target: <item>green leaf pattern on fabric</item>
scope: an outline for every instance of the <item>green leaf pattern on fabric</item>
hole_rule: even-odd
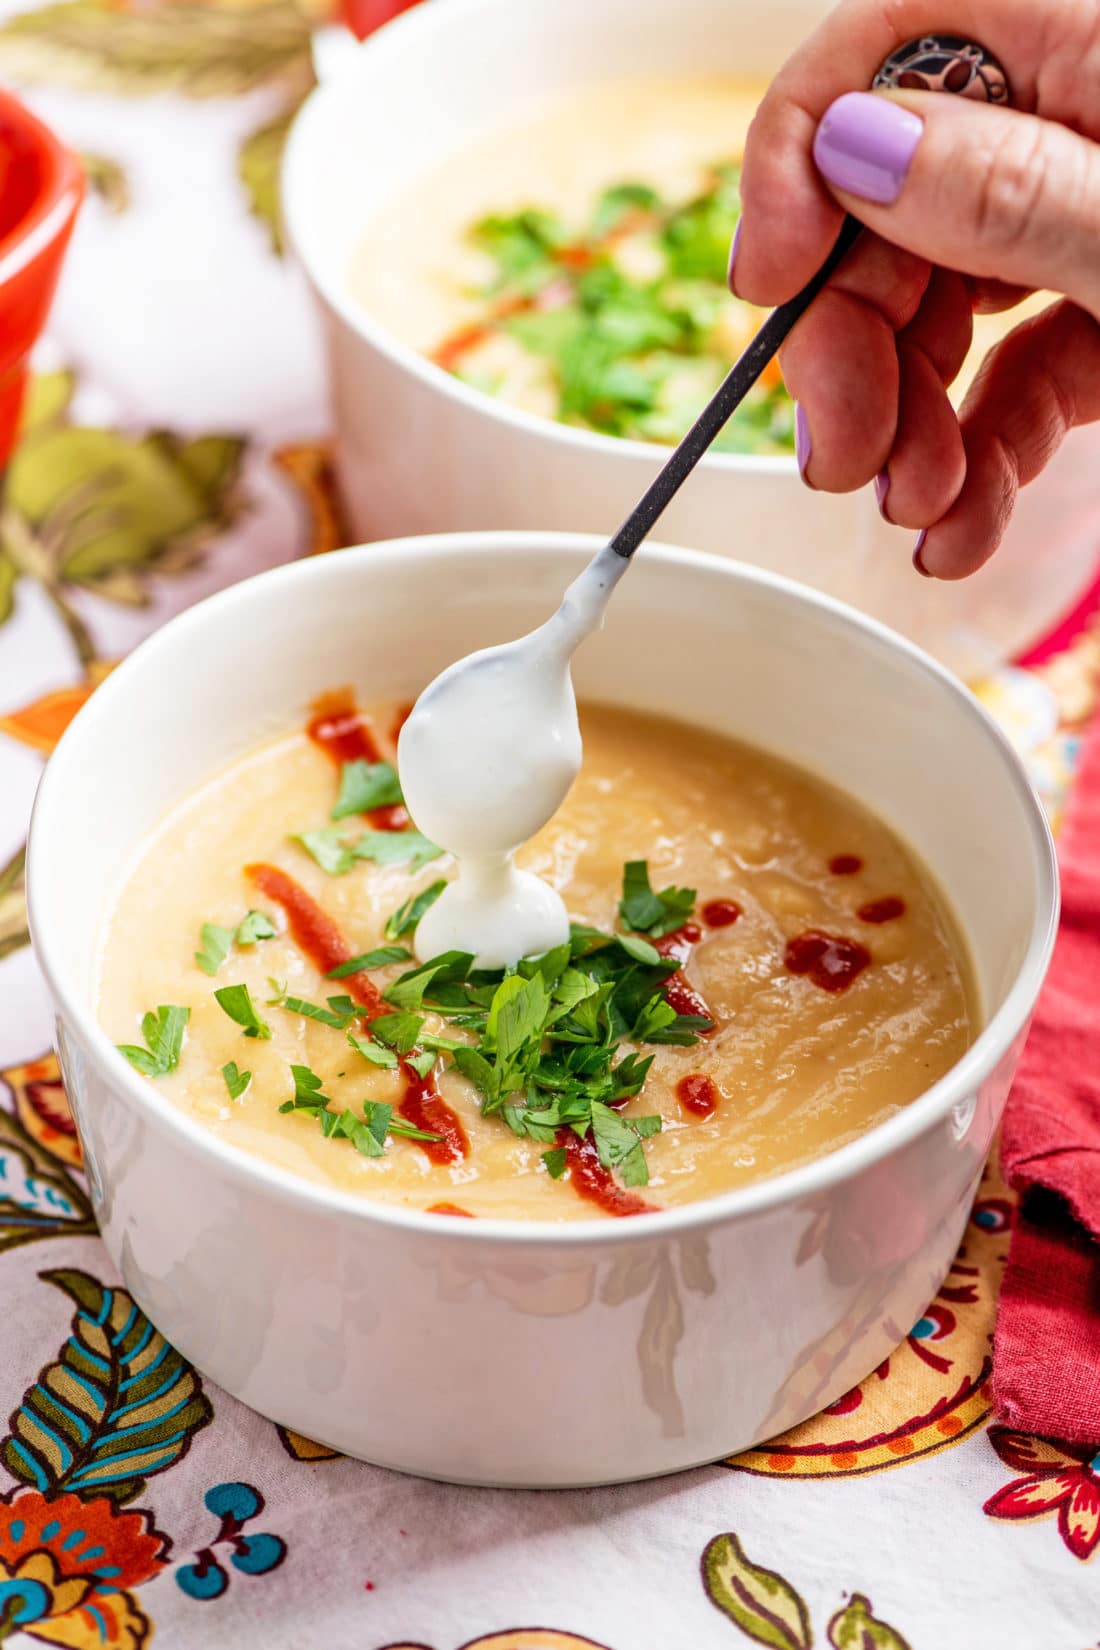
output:
[[[874,1616],[870,1600],[861,1594],[853,1594],[849,1603],[832,1618],[827,1629],[828,1643],[835,1650],[910,1650],[909,1642],[894,1629]]]
[[[232,96],[278,80],[307,84],[311,76],[309,20],[304,9],[289,0],[265,0],[250,6],[208,6],[192,0],[160,0],[156,6],[119,8],[98,0],[63,0],[9,17],[0,26],[0,71],[6,79],[138,96],[173,91],[194,98]]]
[[[808,1611],[804,1600],[783,1577],[749,1561],[735,1533],[716,1536],[705,1550],[702,1560],[703,1583],[711,1602],[753,1641],[772,1650],[810,1650],[813,1640]]]
[[[148,1478],[174,1464],[186,1453],[195,1434],[212,1420],[213,1412],[196,1373],[150,1323],[125,1289],[106,1286],[80,1270],[68,1269],[41,1273],[42,1278],[67,1294],[76,1306],[72,1332],[55,1361],[43,1369],[10,1419],[11,1433],[0,1446],[3,1463],[16,1478],[46,1493],[67,1490],[87,1499],[105,1494],[122,1505],[140,1495]]]

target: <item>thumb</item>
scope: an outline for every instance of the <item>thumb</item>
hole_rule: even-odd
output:
[[[966,274],[1064,293],[1100,317],[1100,146],[1056,123],[1010,110],[936,94],[907,92],[886,94],[854,93],[840,97],[822,117],[813,144],[817,168],[841,203],[875,232],[921,257]]]

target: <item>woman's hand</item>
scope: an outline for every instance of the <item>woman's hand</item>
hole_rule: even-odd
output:
[[[920,571],[944,579],[964,578],[988,560],[1003,536],[1019,487],[1039,473],[1070,428],[1100,418],[1100,0],[954,0],[951,27],[998,57],[1013,87],[1013,110],[928,92],[854,93],[901,44],[943,26],[935,0],[844,0],[776,79],[751,128],[743,167],[743,221],[730,268],[736,293],[761,306],[791,298],[822,263],[848,210],[875,232],[866,236],[792,336],[781,358],[785,377],[798,406],[799,457],[808,483],[828,491],[850,491],[874,480],[888,520],[921,531],[914,562]],[[1006,310],[1033,289],[1050,289],[1066,298],[1015,329],[988,357],[957,418],[946,394],[971,345],[973,311]]]

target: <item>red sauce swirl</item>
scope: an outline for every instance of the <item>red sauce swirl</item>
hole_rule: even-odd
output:
[[[811,929],[791,939],[786,946],[785,965],[789,972],[797,976],[808,976],[812,983],[823,991],[838,994],[846,991],[872,960],[870,952],[857,941]]]

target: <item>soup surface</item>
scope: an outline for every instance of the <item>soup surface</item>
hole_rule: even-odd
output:
[[[762,321],[764,313],[730,295],[727,286],[729,248],[740,212],[739,166],[749,125],[764,85],[718,76],[593,85],[543,101],[526,120],[459,150],[372,218],[350,272],[352,294],[388,331],[467,383],[528,412],[615,436],[672,444],[682,436]],[[717,450],[774,456],[793,452],[793,407],[774,362],[714,445]],[[957,383],[960,400],[987,349],[1021,317],[1045,306],[1050,296],[1041,294],[1005,316],[976,317],[974,347]]]
[[[399,708],[332,702],[310,724],[251,754],[185,801],[144,848],[111,915],[100,960],[99,1013],[108,1032],[167,1097],[229,1143],[328,1187],[439,1214],[566,1220],[682,1205],[805,1163],[846,1143],[912,1101],[959,1060],[977,1025],[961,946],[937,889],[891,832],[837,790],[760,752],[680,724],[599,706],[582,708],[585,767],[560,813],[520,857],[562,892],[575,925],[571,958],[552,960],[538,979],[466,978],[460,961],[425,979],[406,955],[417,913],[408,903],[455,869],[410,827],[390,768]],[[487,1099],[512,1040],[529,1075],[526,1088]],[[584,1137],[561,1116],[588,1118]],[[368,953],[338,979],[325,974]]]

